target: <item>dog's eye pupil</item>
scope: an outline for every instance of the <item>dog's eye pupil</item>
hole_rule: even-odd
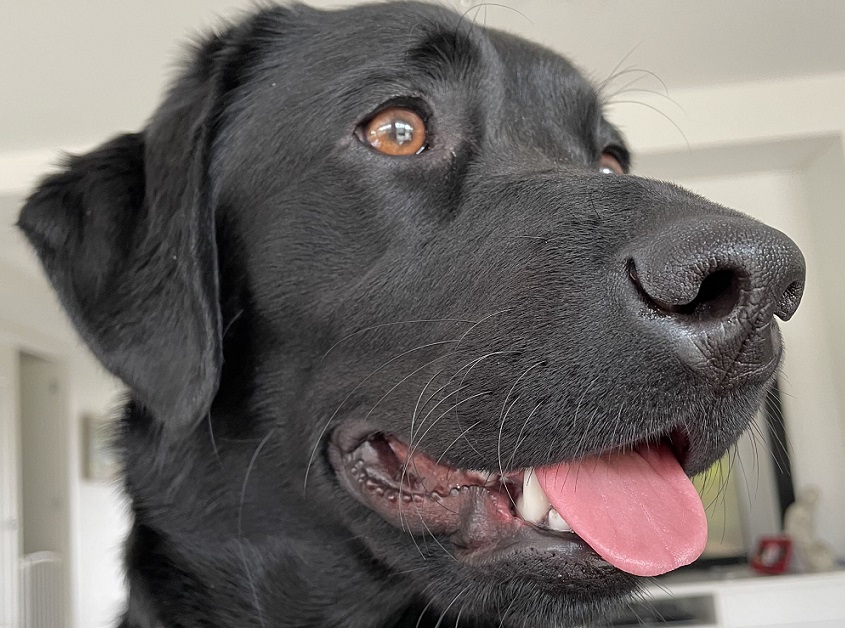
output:
[[[620,175],[625,173],[625,169],[620,162],[612,153],[606,151],[602,153],[599,162],[599,171],[603,174]]]
[[[425,124],[421,117],[413,110],[401,107],[392,107],[382,111],[372,118],[365,126],[363,136],[366,143],[376,150],[387,155],[396,156],[414,155],[419,153],[426,147],[426,133]]]

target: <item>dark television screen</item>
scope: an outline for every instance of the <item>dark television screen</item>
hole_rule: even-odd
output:
[[[781,533],[784,510],[795,499],[779,389],[776,381],[766,396],[766,401],[753,426],[734,448],[706,472],[692,479],[701,494],[708,521],[708,542],[703,555],[693,566],[704,566],[746,562],[761,536]]]

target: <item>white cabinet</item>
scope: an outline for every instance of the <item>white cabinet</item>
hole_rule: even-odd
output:
[[[718,587],[716,593],[722,626],[733,628],[744,628],[797,626],[830,627],[845,628],[845,573],[821,575],[787,576],[761,578],[740,582],[733,586],[726,583]]]
[[[658,611],[669,619],[673,613],[678,618],[676,622],[668,621],[662,625],[704,628],[845,628],[845,571],[822,574],[759,576],[747,570],[738,570],[710,577],[704,574],[681,574],[661,579],[649,589],[649,598],[642,603],[643,617],[648,615],[649,606],[653,605]],[[661,625],[660,620],[646,625]],[[612,625],[637,625],[615,623]]]

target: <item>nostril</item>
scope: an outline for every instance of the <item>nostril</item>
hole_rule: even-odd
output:
[[[721,319],[727,317],[738,305],[740,298],[740,278],[734,270],[719,270],[708,275],[702,282],[698,293],[693,301],[688,304],[679,306],[679,312],[703,319]]]
[[[804,285],[803,281],[793,281],[786,289],[777,304],[775,311],[775,315],[785,321],[789,320],[793,316],[799,305],[803,295]]]
[[[628,272],[630,279],[646,302],[653,308],[663,313],[678,316],[685,316],[698,320],[724,319],[736,309],[741,297],[742,282],[740,274],[736,271],[731,269],[722,269],[710,273],[702,280],[695,297],[691,301],[684,303],[669,303],[649,293],[641,283],[633,260],[629,260],[628,267]]]

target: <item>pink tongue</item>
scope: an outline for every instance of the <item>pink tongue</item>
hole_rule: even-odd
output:
[[[536,469],[537,478],[552,505],[578,535],[609,563],[622,570],[639,576],[656,576],[692,562],[703,552],[707,539],[707,524],[701,499],[670,449],[662,443],[627,453],[613,453],[584,459],[576,463],[565,463]]]

